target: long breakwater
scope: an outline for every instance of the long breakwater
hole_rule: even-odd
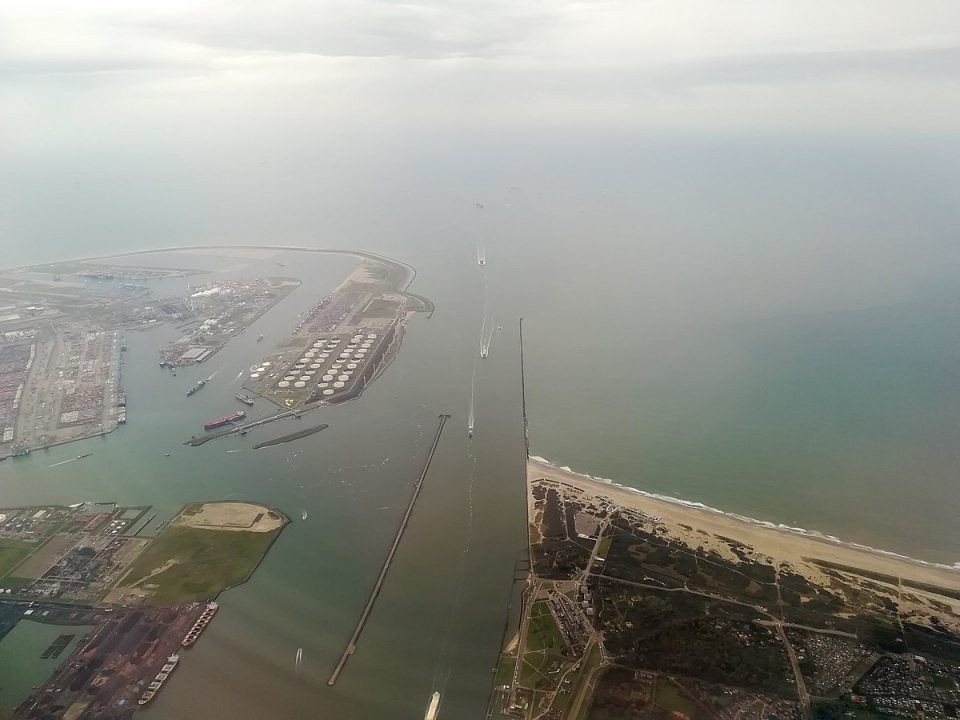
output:
[[[423,469],[415,484],[409,504],[401,520],[398,530],[367,603],[341,657],[327,683],[330,687],[335,684],[349,657],[356,651],[357,643],[382,588],[385,578],[393,560],[421,490],[425,478],[431,464],[445,424],[451,415],[441,414],[439,418],[439,424],[436,435],[428,453]]]

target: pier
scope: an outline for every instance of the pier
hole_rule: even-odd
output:
[[[262,419],[238,425],[234,425],[230,428],[213,432],[208,431],[204,434],[199,436],[192,436],[190,440],[186,441],[183,445],[197,446],[201,445],[209,441],[236,434],[240,434],[250,430],[282,419],[294,417],[301,417],[310,410],[289,410],[280,412]]]
[[[528,422],[526,406],[525,391],[524,364],[523,349],[522,326],[523,318],[519,318],[519,345],[520,367],[521,391],[524,438],[525,445],[526,459],[529,460],[529,443]]]
[[[447,414],[440,414],[439,419],[439,424],[437,432],[426,459],[423,469],[414,486],[413,493],[406,511],[401,520],[397,533],[366,605],[354,631],[341,657],[327,683],[330,687],[335,684],[349,657],[355,652],[358,641],[380,592],[385,579],[411,515],[440,440],[441,434],[446,421],[451,417]]]

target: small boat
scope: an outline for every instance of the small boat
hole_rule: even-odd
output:
[[[257,338],[257,342],[261,342],[264,338],[264,337],[261,333]]]
[[[431,697],[431,699],[424,717],[424,720],[436,720],[438,713],[441,696],[439,692],[434,692]]]

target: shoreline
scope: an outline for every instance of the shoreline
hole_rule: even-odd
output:
[[[892,552],[842,540],[834,536],[755,519],[710,507],[703,504],[651,493],[614,482],[578,473],[566,467],[558,467],[536,455],[528,458],[528,483],[540,478],[568,484],[592,496],[605,496],[623,507],[659,515],[666,524],[678,527],[691,526],[693,530],[685,534],[695,547],[700,540],[698,531],[729,537],[752,546],[760,553],[796,564],[812,566],[814,560],[843,564],[866,571],[905,578],[960,591],[960,563],[953,565],[934,563]]]
[[[25,270],[42,265],[55,265],[59,262],[72,262],[81,263],[116,258],[171,252],[175,253],[193,250],[216,250],[249,249],[317,253],[326,253],[353,256],[363,259],[370,259],[403,269],[406,274],[402,288],[405,292],[416,277],[417,272],[414,267],[404,262],[368,251],[332,248],[321,248],[304,246],[251,244],[199,244],[195,245],[169,246],[156,248],[121,251],[97,255],[64,259],[51,263],[37,263],[0,269],[0,274]]]

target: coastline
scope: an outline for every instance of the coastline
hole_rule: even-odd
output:
[[[590,497],[605,496],[620,506],[658,517],[670,532],[694,547],[712,545],[718,552],[729,554],[723,543],[709,542],[717,536],[727,537],[751,546],[756,552],[803,568],[803,574],[822,576],[824,570],[813,561],[833,563],[953,590],[960,590],[960,564],[953,566],[929,562],[882,550],[843,541],[836,537],[771,523],[724,512],[701,504],[644,492],[638,489],[577,473],[565,467],[556,467],[543,458],[532,456],[528,459],[527,473],[528,487],[534,480],[546,479],[572,486]]]

